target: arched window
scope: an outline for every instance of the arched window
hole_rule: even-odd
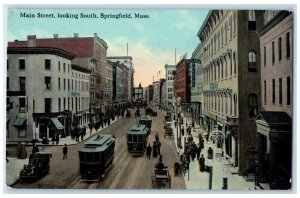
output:
[[[255,11],[253,10],[249,10],[248,15],[248,30],[254,31],[256,30],[256,26]]]
[[[251,72],[256,72],[257,65],[256,62],[256,53],[252,51],[251,50],[248,54],[248,71]]]
[[[236,54],[237,53],[233,52],[233,61],[234,69],[234,73],[235,75],[237,71],[236,70]]]
[[[250,95],[249,93],[248,102],[249,118],[255,118],[257,114],[257,106],[258,108],[257,101],[257,95],[255,93],[251,93]]]

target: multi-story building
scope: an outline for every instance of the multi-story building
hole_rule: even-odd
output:
[[[224,154],[234,166],[238,168],[238,174],[243,175],[248,174],[253,170],[254,160],[251,153],[255,144],[256,130],[255,120],[260,102],[260,61],[260,53],[259,38],[257,31],[263,26],[263,12],[258,10],[211,10],[207,16],[197,35],[201,41],[203,53],[202,71],[203,73],[203,113],[205,116],[205,127],[208,132],[210,138],[213,133],[219,134],[219,146],[223,147]]]
[[[160,101],[160,82],[158,81],[154,81],[153,84],[153,101],[154,105],[158,105]]]
[[[257,155],[257,182],[269,183],[271,189],[287,189],[291,188],[292,166],[292,105],[292,68],[292,63],[293,55],[292,51],[293,25],[293,13],[288,11],[276,10],[264,11],[264,27],[259,31],[261,56],[260,60],[261,66],[261,111],[256,121],[257,127],[257,141],[256,145]]]
[[[108,88],[106,93],[104,94],[107,99],[109,99],[110,103],[109,101],[109,106],[107,106],[106,111],[107,112],[112,110],[113,108],[113,101],[112,103],[113,99],[113,63],[111,61],[107,60],[107,65],[106,70],[107,72],[105,86]]]
[[[160,83],[159,98],[159,104],[162,106],[166,107],[165,100],[166,102],[166,80],[164,79],[160,79]]]
[[[78,122],[81,127],[89,122],[89,80],[90,70],[85,67],[72,65],[71,62],[75,55],[58,48],[42,47],[8,47],[7,50],[8,57],[7,62],[7,118],[10,120],[7,125],[7,142],[28,141],[35,139],[40,140],[43,138],[60,137],[64,137],[70,135],[74,122]]]
[[[173,86],[174,78],[174,72],[176,71],[176,67],[175,65],[171,65],[165,64],[166,76],[165,75],[166,81],[166,98],[165,103],[166,107],[172,107],[174,104],[174,90]]]
[[[90,86],[96,88],[91,88],[91,93],[90,95],[94,97],[91,104],[91,113],[97,116],[100,112],[104,112],[105,108],[109,100],[104,98],[104,93],[109,90],[105,87],[106,69],[106,63],[107,45],[105,41],[97,36],[95,32],[93,37],[79,37],[79,33],[75,33],[73,37],[59,38],[58,34],[54,34],[54,38],[47,38],[37,39],[35,35],[28,36],[26,41],[16,41],[8,43],[8,47],[50,47],[62,49],[75,55],[76,55],[76,58],[72,60],[72,64],[81,65],[90,69],[93,71],[91,79],[94,79],[89,82],[93,85]]]
[[[191,78],[190,82],[191,92],[191,114],[192,120],[194,120],[196,125],[200,126],[200,123],[203,124],[202,116],[202,105],[203,101],[202,100],[203,96],[202,81],[202,66],[201,62],[203,58],[203,53],[202,49],[201,44],[199,44],[193,53],[190,62],[190,74]]]
[[[130,102],[132,98],[132,91],[134,87],[134,81],[133,77],[134,71],[133,67],[132,58],[131,56],[111,56],[106,58],[112,62],[118,62],[126,66],[128,70],[126,78],[127,80],[127,94],[124,93],[124,97],[126,94],[126,101]]]
[[[133,102],[135,102],[140,101],[144,99],[144,94],[143,90],[145,89],[140,85],[142,84],[139,84],[139,87],[134,87],[133,96]]]
[[[116,106],[117,105],[121,104],[122,100],[122,92],[123,88],[122,79],[122,69],[123,69],[119,63],[118,62],[114,62],[113,65],[113,102]]]
[[[176,97],[176,101],[180,101],[180,103],[182,106],[183,111],[187,112],[189,105],[190,101],[190,97],[189,70],[189,61],[188,63],[187,59],[182,59],[177,63],[176,68],[176,72],[174,80],[174,96]]]

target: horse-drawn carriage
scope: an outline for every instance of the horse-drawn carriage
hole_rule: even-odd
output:
[[[171,176],[168,170],[168,167],[163,164],[162,162],[158,162],[153,172],[152,179],[152,184],[154,189],[156,183],[162,185],[162,183],[168,183],[169,189],[171,186]]]

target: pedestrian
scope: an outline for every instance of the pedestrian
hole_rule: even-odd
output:
[[[199,143],[196,147],[196,152],[197,160],[201,159],[200,158],[200,156],[201,150],[200,145]]]
[[[34,154],[38,152],[39,152],[38,146],[37,145],[33,145],[32,153]]]
[[[54,145],[55,139],[54,135],[52,135],[51,142],[52,140],[52,145]]]
[[[159,141],[159,136],[158,131],[155,136],[156,141]]]
[[[56,145],[60,144],[59,143],[59,134],[57,134],[56,137]]]
[[[146,148],[146,154],[148,159],[150,159],[151,154],[152,150],[152,146],[151,148],[150,143],[148,143],[148,146]]]
[[[153,158],[156,158],[157,156],[157,149],[156,142],[153,142],[152,151],[153,149],[152,155],[153,153]]]
[[[161,143],[159,140],[156,142],[156,146],[158,155],[160,155],[160,151]]]
[[[201,156],[199,160],[200,171],[203,172],[205,171],[205,159],[202,153]]]
[[[67,159],[68,148],[66,144],[65,144],[63,148],[63,159]]]

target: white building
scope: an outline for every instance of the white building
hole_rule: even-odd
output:
[[[165,76],[166,82],[166,101],[165,103],[166,107],[172,107],[174,102],[174,91],[173,87],[174,77],[173,72],[177,71],[176,70],[176,66],[174,65],[170,65],[166,64],[165,66],[166,74],[166,78]]]
[[[70,134],[74,119],[84,126],[87,122],[89,106],[89,74],[90,70],[79,66],[75,66],[71,65],[71,60],[76,56],[61,49],[54,48],[32,47],[9,47],[7,50],[7,76],[7,142],[26,141],[32,141],[32,139],[42,139],[43,137],[50,138],[54,136],[64,137]]]
[[[160,82],[158,81],[154,81],[153,84],[153,101],[154,105],[158,105],[160,101]]]

